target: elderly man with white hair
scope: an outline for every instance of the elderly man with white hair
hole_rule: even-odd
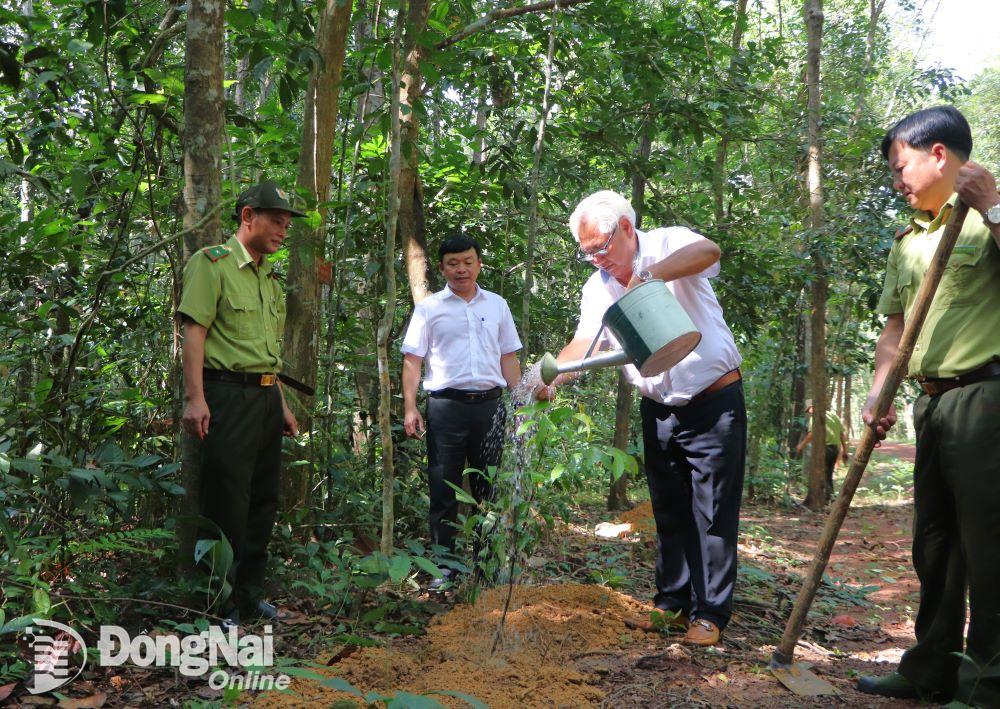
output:
[[[570,228],[580,247],[580,258],[598,267],[583,287],[579,322],[574,336],[556,358],[562,363],[583,357],[600,330],[603,313],[630,288],[653,279],[663,280],[703,336],[695,350],[665,374],[643,378],[632,364],[625,367],[626,375],[640,393],[646,475],[657,528],[659,549],[654,603],[658,609],[678,613],[677,623],[687,625],[686,642],[704,646],[716,644],[731,615],[736,572],[736,551],[746,449],[746,411],[740,369],[741,358],[709,280],[720,273],[720,249],[714,242],[684,227],[671,227],[642,232],[635,227],[635,212],[628,201],[613,191],[601,191],[584,198],[570,218]],[[552,386],[570,380],[575,374],[559,374]],[[551,398],[553,387],[538,390],[538,398]]]

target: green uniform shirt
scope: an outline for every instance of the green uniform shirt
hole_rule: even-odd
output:
[[[1000,251],[977,210],[970,210],[918,337],[909,364],[909,377],[947,378],[972,371],[1000,357]],[[954,195],[935,218],[923,211],[914,213],[910,227],[893,244],[889,254],[883,291],[877,310],[883,314],[909,313],[958,195]]]
[[[208,329],[205,345],[204,367],[239,372],[269,373],[281,370],[280,347],[285,318],[285,305],[283,292],[270,263],[265,259],[257,266],[235,235],[222,247],[211,247],[194,253],[184,270],[182,299],[178,311]]]
[[[841,435],[843,431],[843,424],[834,411],[828,410],[825,416],[825,446],[841,446]],[[810,428],[811,426],[811,415],[810,417]]]

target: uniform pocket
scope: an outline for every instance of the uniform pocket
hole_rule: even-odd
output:
[[[976,301],[977,297],[981,297],[981,291],[976,286],[975,282],[978,271],[977,267],[982,259],[985,250],[982,245],[957,244],[951,256],[943,274],[940,286],[942,301],[954,305],[967,304]]]
[[[249,339],[260,335],[259,313],[260,307],[259,300],[253,296],[238,294],[227,295],[227,300],[232,317],[232,329],[235,335],[242,339]]]
[[[273,301],[270,307],[271,313],[275,327],[275,336],[279,341],[283,338],[283,333],[286,316],[286,305],[283,297],[280,297]]]

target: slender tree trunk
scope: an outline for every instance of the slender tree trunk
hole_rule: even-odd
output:
[[[636,228],[640,228],[643,220],[646,182],[644,171],[651,152],[651,132],[650,127],[647,123],[643,128],[637,152],[636,165],[632,175],[631,203],[636,214]],[[630,419],[634,396],[632,388],[623,372],[619,370],[617,380],[615,427],[612,444],[623,451],[627,449],[630,436]],[[608,510],[627,509],[630,505],[628,497],[629,476],[626,471],[615,481],[611,482],[607,503]]]
[[[384,254],[384,267],[386,282],[385,311],[378,326],[377,339],[378,370],[380,398],[378,415],[382,446],[382,470],[383,474],[381,552],[387,556],[391,554],[393,548],[394,524],[394,448],[391,425],[391,395],[388,348],[395,312],[396,290],[395,268],[396,234],[401,201],[399,187],[402,165],[400,101],[400,47],[402,31],[402,16],[396,18],[397,25],[394,33],[392,57],[392,96],[390,108],[391,126],[389,183],[387,192],[386,243]]]
[[[419,41],[426,27],[429,10],[429,0],[410,0],[406,20],[406,31],[403,43],[403,62],[399,102],[408,109],[401,119],[401,167],[399,179],[399,201],[398,224],[412,299],[416,305],[430,293],[426,236],[423,213],[423,192],[419,174],[419,163],[420,117],[423,111],[422,100],[424,87],[420,64],[425,50]]]
[[[335,139],[343,65],[352,6],[352,0],[325,0],[321,5],[317,34],[318,61],[311,74],[305,99],[302,140],[298,166],[297,188],[319,212],[320,218],[315,228],[303,219],[293,221],[289,237],[289,261],[286,282],[287,313],[284,334],[283,353],[288,374],[299,381],[312,385],[316,384],[321,299],[318,270],[324,255],[327,209],[332,169],[333,144]],[[284,502],[286,509],[291,509],[307,501],[311,466],[289,467],[284,477]],[[308,432],[312,429],[313,400],[285,387],[284,394],[303,431]]]
[[[794,368],[792,376],[791,395],[792,399],[791,416],[786,442],[787,454],[793,452],[798,442],[806,431],[806,426],[800,423],[805,410],[806,388],[806,382],[803,370],[807,361],[807,339],[808,319],[804,316],[796,318],[796,332],[794,362]]]
[[[810,289],[812,311],[810,319],[811,338],[810,359],[810,387],[814,408],[812,420],[813,442],[810,455],[808,492],[804,504],[811,509],[818,510],[829,500],[831,491],[827,485],[825,475],[825,417],[828,406],[826,371],[826,307],[828,295],[828,283],[821,241],[824,222],[824,200],[822,180],[822,156],[820,62],[824,16],[822,0],[804,0],[804,12],[808,39],[806,80],[808,92],[808,172],[810,253],[814,272]]]
[[[525,279],[522,297],[522,308],[521,329],[524,345],[521,355],[523,365],[532,350],[530,343],[531,329],[530,310],[534,273],[535,249],[538,225],[539,180],[540,166],[550,101],[552,68],[555,44],[555,32],[558,13],[558,0],[553,7],[545,69],[545,77],[542,101],[539,115],[530,181],[531,193],[525,263]]]
[[[213,0],[190,0],[187,14],[185,68],[184,133],[184,204],[183,223],[185,228],[192,229],[210,212],[215,213],[199,227],[184,236],[184,261],[202,247],[221,242],[221,224],[217,207],[221,199],[222,152],[225,120],[223,79],[224,55],[224,3]],[[181,513],[189,519],[198,513],[198,482],[200,478],[200,439],[182,433],[181,445],[182,479],[186,490]],[[187,565],[193,550],[196,527],[188,521],[179,524],[180,564]]]
[[[731,138],[728,132],[724,131],[717,146],[712,179],[714,214],[716,224],[721,223],[725,217],[725,186],[727,180],[726,161]],[[739,65],[738,59],[742,44],[742,39],[746,23],[747,7],[748,0],[738,0],[736,8],[736,16],[731,45],[733,52],[727,75],[727,81],[733,81]]]
[[[848,441],[852,436],[851,393],[852,374],[845,375],[844,392],[844,404],[843,423]]]

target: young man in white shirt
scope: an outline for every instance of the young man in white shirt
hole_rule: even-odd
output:
[[[580,247],[580,257],[598,268],[583,287],[580,319],[574,338],[559,352],[558,362],[582,358],[599,330],[604,312],[630,288],[653,279],[663,280],[703,336],[695,350],[673,368],[658,376],[642,378],[634,365],[625,366],[625,374],[641,394],[645,470],[657,526],[659,549],[654,604],[662,610],[681,613],[679,620],[688,625],[685,641],[699,645],[715,645],[731,616],[736,570],[736,550],[746,448],[746,411],[740,371],[741,358],[709,280],[720,272],[720,250],[714,242],[684,227],[660,228],[647,233],[635,228],[635,211],[625,198],[611,191],[600,191],[582,200],[570,218],[570,228]],[[550,398],[551,386],[537,391],[538,398]],[[574,374],[560,374],[554,385],[570,380]]]
[[[497,466],[501,457],[506,413],[501,397],[504,386],[514,388],[522,377],[516,353],[522,346],[507,302],[498,295],[480,288],[476,282],[482,266],[480,245],[473,239],[459,235],[444,240],[439,248],[439,268],[448,286],[417,304],[404,337],[402,382],[404,399],[404,430],[409,437],[421,437],[426,430],[427,444],[431,543],[455,551],[456,494],[448,482],[460,487],[466,466],[484,472],[491,466]],[[473,474],[470,478],[471,492],[478,501],[489,497],[492,488],[485,475]],[[417,392],[423,365],[427,365],[423,383],[428,395],[425,420],[417,409]],[[434,581],[431,589],[440,588],[442,580]]]

